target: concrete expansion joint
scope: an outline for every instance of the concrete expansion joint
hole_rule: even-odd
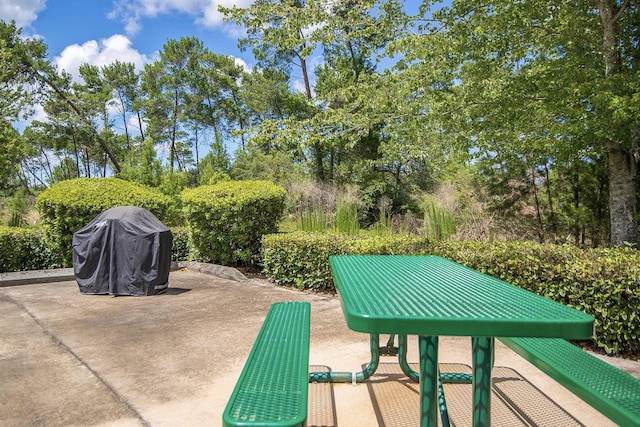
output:
[[[13,298],[9,295],[4,295],[2,299],[6,300],[20,308],[23,311],[32,319],[45,334],[50,339],[83,366],[121,402],[125,405],[130,412],[137,418],[144,427],[151,427],[151,424],[143,418],[141,414],[136,410],[126,398],[116,391],[117,390],[87,363],[75,352],[52,332],[23,304]]]

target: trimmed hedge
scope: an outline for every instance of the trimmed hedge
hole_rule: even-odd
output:
[[[40,270],[60,267],[45,241],[44,231],[37,228],[24,228],[0,226],[0,273],[33,270]],[[171,228],[173,237],[171,261],[185,261],[191,259],[191,245],[189,241],[188,230],[183,227]]]
[[[41,230],[32,228],[21,228],[0,226],[0,273],[8,272],[45,269],[58,267],[51,252],[45,242],[44,235]]]
[[[596,335],[594,339],[596,345],[611,354],[629,353],[640,354],[640,251],[628,248],[602,249],[583,249],[568,245],[564,246],[523,242],[486,242],[468,241],[460,242],[446,241],[430,246],[425,239],[402,237],[359,237],[298,232],[263,236],[263,272],[279,285],[294,286],[300,289],[335,290],[328,262],[329,255],[338,254],[436,254],[580,310],[594,316]]]
[[[330,290],[335,289],[328,261],[329,255],[342,254],[423,254],[428,252],[428,241],[423,238],[404,236],[350,236],[338,234],[326,234],[299,232],[265,235],[262,240],[263,273],[279,284],[285,286],[293,286],[299,289]]]
[[[594,316],[596,333],[595,342],[608,353],[640,352],[640,251],[628,248],[600,249],[581,249],[574,246],[547,245],[523,242],[505,243],[465,242],[441,242],[433,252],[485,273],[580,310]]]
[[[187,261],[192,259],[191,255],[192,247],[189,238],[189,233],[187,227],[175,227],[170,229],[173,237],[172,244],[172,248],[171,261]]]
[[[53,185],[38,196],[36,200],[36,206],[40,214],[47,241],[52,251],[64,266],[71,266],[72,252],[71,244],[73,234],[93,219],[97,215],[108,209],[119,206],[135,206],[149,210],[163,222],[167,211],[171,203],[170,198],[148,187],[135,183],[115,178],[81,178],[59,182]]]
[[[183,211],[190,233],[191,241],[195,249],[195,258],[200,261],[218,263],[224,265],[252,265],[258,262],[260,255],[260,240],[262,235],[277,232],[277,225],[284,211],[286,194],[284,188],[267,181],[225,181],[212,185],[203,186],[193,189],[187,189],[182,192]]]

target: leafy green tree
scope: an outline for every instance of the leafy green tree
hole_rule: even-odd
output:
[[[302,165],[294,163],[289,155],[283,152],[274,150],[266,153],[256,148],[237,152],[236,157],[230,169],[229,174],[234,180],[264,180],[282,184],[301,179],[308,174]]]
[[[144,134],[142,120],[142,113],[138,108],[140,96],[139,80],[139,76],[136,71],[134,63],[124,63],[117,60],[116,61],[101,68],[102,76],[110,91],[113,98],[109,100],[109,104],[118,110],[121,120],[126,142],[127,149],[131,150],[133,146],[133,139],[129,127],[129,119],[131,114],[136,116],[138,123],[138,129],[141,136],[140,140],[144,140]]]
[[[326,16],[321,2],[313,0],[257,0],[248,8],[219,8],[225,15],[225,19],[234,21],[247,29],[247,37],[240,40],[240,47],[244,49],[250,47],[260,66],[264,68],[281,70],[287,74],[291,73],[292,67],[298,67],[302,74],[305,95],[308,99],[312,99],[312,87],[307,60],[316,47],[317,40],[312,30],[313,26],[320,24]]]
[[[226,152],[219,153],[214,151],[211,151],[204,157],[200,163],[200,168],[199,185],[211,185],[221,180],[228,179],[227,171],[228,171],[230,162]]]
[[[164,46],[157,61],[146,66],[142,78],[142,89],[145,94],[144,103],[145,116],[149,125],[146,133],[157,143],[167,145],[169,149],[169,173],[173,173],[177,165],[179,170],[186,171],[195,164],[197,177],[200,158],[200,147],[210,134],[209,146],[216,157],[228,159],[225,146],[234,136],[232,132],[236,126],[246,126],[246,119],[240,95],[240,84],[245,76],[242,68],[234,63],[231,57],[215,54],[206,49],[200,40],[194,37],[184,37],[178,40],[169,40]]]
[[[329,154],[330,176],[339,184],[357,183],[360,187],[369,222],[374,222],[378,213],[378,200],[389,197],[391,213],[401,213],[418,209],[412,195],[430,186],[431,168],[428,161],[427,150],[412,148],[410,135],[405,133],[402,124],[393,116],[397,107],[397,98],[389,93],[393,86],[388,74],[380,72],[380,54],[390,41],[396,37],[398,28],[405,19],[397,2],[355,2],[346,0],[332,4],[330,11],[335,18],[323,28],[324,63],[316,70],[318,78],[316,92],[325,107],[322,112],[314,118],[319,133],[330,142]]]
[[[247,30],[247,37],[240,40],[240,47],[244,49],[251,47],[260,67],[279,70],[290,76],[293,67],[301,71],[305,97],[309,105],[302,112],[313,111],[312,105],[313,95],[308,59],[318,45],[317,35],[313,28],[322,24],[326,17],[326,13],[321,2],[314,0],[295,0],[291,1],[271,0],[257,0],[248,8],[219,8],[225,15],[225,19],[235,21]],[[315,165],[315,174],[320,181],[325,181],[324,148],[319,138],[307,138],[298,142],[311,150]],[[284,139],[293,140],[290,135]],[[268,128],[273,123],[266,123]]]
[[[23,116],[28,116],[31,112],[31,108],[36,98],[37,92],[29,90],[29,85],[35,81],[33,75],[34,69],[43,64],[46,57],[46,47],[41,41],[33,39],[25,39],[21,37],[21,30],[16,27],[14,22],[8,23],[0,20],[0,96],[0,117],[5,120],[11,121]]]
[[[32,106],[38,95],[37,91],[30,90],[30,85],[34,82],[29,65],[33,60],[44,61],[47,49],[41,41],[23,39],[14,23],[7,23],[0,21],[0,148],[0,190],[10,190],[21,184],[29,192],[28,180],[20,169],[21,163],[29,157],[26,144],[12,124],[17,119],[29,116],[32,112]]]
[[[59,98],[78,118],[88,126],[92,126],[90,114],[83,110],[77,99],[63,87],[70,80],[66,77],[59,75],[56,69],[47,59],[46,45],[40,40],[33,38],[22,38],[20,29],[16,28],[15,23],[6,23],[2,21],[0,25],[0,60],[4,62],[2,78],[2,86],[8,88],[8,97],[3,102],[3,109],[7,109],[14,117],[21,112],[28,115],[32,111],[27,106],[36,101],[55,96]],[[95,137],[101,150],[111,163],[116,172],[120,171],[119,161],[107,143],[97,132]]]
[[[3,57],[7,62],[6,72],[3,79],[7,87],[14,88],[16,94],[20,94],[20,99],[13,97],[13,119],[20,113],[29,114],[33,103],[39,101],[45,104],[45,109],[54,123],[46,133],[39,132],[38,140],[42,141],[45,134],[52,138],[56,135],[65,136],[62,140],[69,144],[72,138],[66,138],[78,130],[82,132],[86,151],[96,149],[101,154],[93,156],[95,162],[99,159],[103,166],[103,175],[106,174],[107,161],[111,161],[114,171],[119,172],[118,147],[113,146],[115,139],[110,131],[106,111],[106,89],[97,67],[85,65],[79,69],[84,83],[72,83],[69,74],[59,74],[46,58],[46,46],[39,40],[22,38],[19,30],[12,24],[1,23],[2,45],[6,47]],[[75,139],[76,145],[73,150],[59,142],[50,141],[41,147],[48,145],[50,149],[73,152],[75,176],[80,173],[79,150]],[[91,134],[90,138],[84,138],[88,130]],[[41,150],[36,150],[37,155],[43,154]],[[87,171],[90,167],[88,161],[85,166]],[[50,177],[51,168],[47,168]]]
[[[371,91],[376,89],[371,76],[376,65],[373,59],[394,33],[392,24],[399,15],[400,3],[372,1],[357,2],[351,1],[330,2],[262,0],[245,9],[224,9],[227,19],[235,21],[246,28],[248,36],[240,42],[241,48],[251,47],[258,62],[265,69],[275,68],[293,78],[293,70],[301,70],[304,99],[298,101],[292,96],[290,105],[298,105],[298,111],[291,111],[285,116],[261,121],[252,140],[267,151],[272,145],[280,149],[284,147],[302,161],[312,163],[314,176],[320,181],[335,180],[335,167],[349,155],[344,153],[361,139],[369,139],[371,129],[379,129],[379,123],[365,114],[371,110],[366,101],[371,99]],[[324,54],[324,64],[316,68],[317,82],[315,92],[308,68],[308,57],[321,49]]]
[[[204,140],[203,135],[212,135],[209,145],[211,154],[215,159],[216,169],[224,173],[228,168],[229,159],[225,143],[233,139],[232,131],[236,125],[241,127],[246,125],[246,120],[239,97],[240,83],[245,75],[241,67],[237,66],[232,57],[215,54],[206,50],[202,54],[199,66],[194,68],[189,81],[192,89],[185,112],[185,120],[189,122],[189,126],[192,130],[193,145],[196,155],[196,169],[200,169],[199,150],[200,140]]]
[[[3,147],[0,151],[0,189],[2,191],[15,188],[20,183],[15,180],[18,170],[23,154],[23,142],[19,134],[11,125],[8,121],[0,118],[0,147]]]
[[[64,73],[57,78],[56,86],[59,92],[50,93],[43,101],[43,106],[48,118],[46,122],[33,121],[25,130],[24,135],[34,148],[32,156],[38,157],[37,161],[46,165],[45,169],[49,181],[55,182],[49,162],[49,155],[57,156],[60,162],[67,158],[73,159],[75,164],[73,177],[106,175],[108,158],[103,148],[106,147],[116,160],[122,158],[121,148],[116,142],[116,138],[110,127],[106,102],[109,96],[97,67],[83,65],[80,69],[84,81],[75,83],[71,81],[71,75]],[[82,118],[71,108],[66,100],[74,98],[74,106],[83,112]],[[64,177],[65,173],[57,173],[58,178]]]
[[[636,153],[640,135],[638,128],[637,64],[638,6],[632,1],[604,0],[584,0],[550,3],[546,1],[515,2],[498,0],[482,2],[460,0],[439,9],[435,2],[425,1],[413,27],[393,45],[403,57],[396,77],[405,80],[407,111],[423,118],[422,123],[427,131],[444,130],[454,136],[453,141],[465,150],[489,156],[506,148],[524,155],[534,152],[548,156],[554,164],[574,158],[579,153],[588,156],[607,156],[608,169],[611,246],[637,242],[636,203]]]
[[[160,58],[155,62],[146,66],[142,79],[142,87],[146,94],[145,105],[146,115],[149,125],[148,132],[150,137],[157,143],[167,143],[169,150],[169,172],[173,173],[177,161],[181,170],[185,169],[188,153],[184,151],[185,145],[181,142],[185,135],[182,125],[182,117],[187,108],[189,95],[192,89],[189,83],[189,75],[199,68],[204,49],[202,42],[194,37],[184,37],[178,40],[167,40],[160,53]],[[184,155],[185,159],[181,160],[180,155]]]
[[[141,148],[135,152],[135,156],[131,156],[131,160],[125,164],[120,176],[123,179],[136,182],[151,187],[158,187],[162,179],[162,165],[156,154],[155,145],[151,138],[146,138],[143,142]]]

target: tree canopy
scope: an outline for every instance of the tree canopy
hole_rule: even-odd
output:
[[[637,165],[640,141],[640,79],[638,74],[640,6],[636,0],[573,0],[564,2],[493,0],[423,1],[417,13],[408,14],[401,0],[334,1],[300,0],[257,0],[248,8],[220,8],[227,18],[247,30],[238,45],[253,52],[257,65],[250,71],[236,65],[233,59],[213,53],[194,36],[166,42],[157,60],[139,71],[131,64],[118,62],[102,67],[81,66],[79,83],[46,60],[46,47],[41,41],[23,38],[13,23],[0,24],[0,105],[4,151],[0,155],[0,175],[5,191],[20,186],[30,189],[69,177],[114,175],[162,187],[176,173],[184,185],[196,185],[225,177],[288,180],[307,178],[359,188],[366,212],[364,221],[374,222],[380,200],[390,200],[392,213],[420,212],[418,194],[434,190],[439,183],[456,182],[467,209],[471,199],[481,200],[491,214],[528,228],[524,233],[543,241],[565,241],[568,235],[576,243],[623,245],[637,243]],[[31,113],[34,102],[40,102],[49,116],[47,123],[34,122],[20,134],[10,124]]]

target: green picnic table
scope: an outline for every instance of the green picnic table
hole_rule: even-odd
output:
[[[437,426],[438,410],[438,336],[470,336],[472,343],[473,426],[490,426],[491,372],[493,361],[494,341],[496,337],[539,337],[577,339],[585,339],[592,336],[594,318],[589,315],[438,256],[361,255],[330,256],[330,264],[348,327],[353,330],[368,333],[377,338],[377,334],[419,335],[420,367],[419,371],[421,426]]]

